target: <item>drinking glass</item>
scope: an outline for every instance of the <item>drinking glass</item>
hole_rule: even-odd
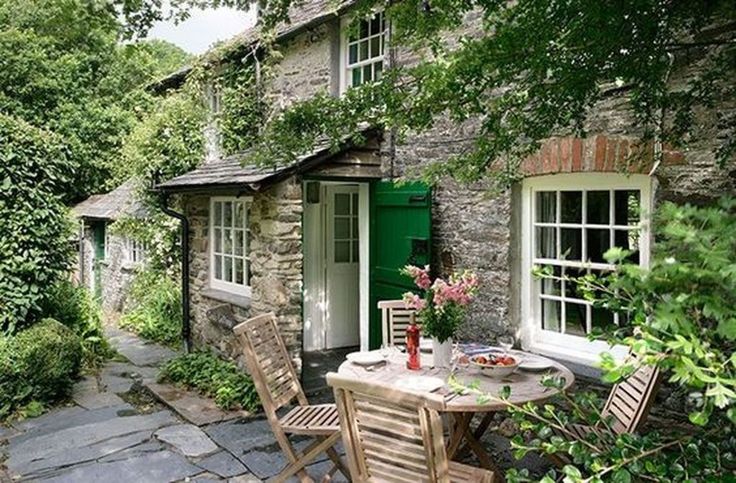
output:
[[[497,342],[499,346],[504,350],[504,355],[506,355],[513,346],[515,341],[513,336],[507,335],[502,335],[497,338]]]
[[[380,350],[380,354],[382,358],[387,359],[390,355],[391,351],[391,347],[389,344],[385,343],[381,345]]]

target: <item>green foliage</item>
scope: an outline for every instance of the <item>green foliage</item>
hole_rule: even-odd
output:
[[[609,262],[616,264],[616,269],[605,277],[587,276],[570,279],[570,283],[578,283],[586,298],[596,306],[618,311],[629,323],[611,332],[596,335],[614,344],[624,344],[637,356],[618,363],[609,355],[603,354],[604,381],[616,382],[628,376],[641,364],[658,365],[671,383],[689,394],[689,405],[695,409],[688,415],[691,425],[672,425],[661,431],[651,431],[638,435],[614,435],[606,418],[601,417],[601,403],[587,393],[578,394],[556,405],[511,407],[516,419],[529,438],[516,437],[513,443],[519,457],[529,451],[568,454],[574,463],[552,477],[578,481],[589,476],[591,481],[623,481],[649,479],[660,481],[724,481],[736,472],[736,297],[736,200],[724,199],[715,206],[698,207],[664,202],[654,220],[656,240],[650,265],[647,269],[628,263],[630,252],[614,248],[605,255]],[[552,428],[562,431],[574,422],[595,425],[603,431],[581,439],[569,433],[567,440],[553,434]],[[518,473],[509,480],[524,481],[528,475]],[[537,276],[551,276],[538,270]]]
[[[183,355],[169,361],[163,368],[160,376],[161,380],[177,383],[196,390],[206,396],[214,398],[217,405],[225,409],[232,409],[241,408],[251,412],[259,408],[259,399],[251,378],[237,367],[233,362],[226,361],[209,352],[195,352]]]
[[[163,75],[162,68],[168,69],[185,61],[188,56],[180,49],[160,41],[119,44],[121,28],[116,11],[107,5],[90,3],[84,0],[7,0],[0,3],[0,56],[3,60],[3,67],[0,71],[0,111],[15,116],[59,135],[69,150],[69,159],[74,169],[71,173],[74,182],[67,187],[66,200],[73,201],[104,189],[110,178],[113,166],[119,162],[119,152],[122,141],[136,121],[140,110],[146,108],[149,96],[140,93],[140,88]]]
[[[181,256],[179,241],[179,222],[159,211],[151,210],[147,217],[143,219],[134,217],[124,217],[117,220],[110,226],[111,233],[122,234],[128,237],[146,243],[146,265],[147,269],[161,273],[173,279],[181,272],[179,264]]]
[[[120,180],[134,177],[139,180],[142,197],[146,197],[145,191],[155,183],[164,181],[194,169],[203,159],[205,142],[203,132],[207,121],[206,110],[201,96],[193,86],[158,100],[151,109],[133,129],[125,141],[122,151],[122,161],[119,165],[117,175]]]
[[[129,295],[129,309],[121,316],[120,323],[121,328],[129,329],[147,339],[170,345],[176,345],[180,340],[181,336],[182,314],[180,288],[177,282],[165,274],[147,267],[136,273]]]
[[[251,147],[256,139],[265,120],[267,105],[263,95],[259,88],[259,80],[255,74],[253,65],[229,64],[224,67],[224,71],[218,80],[218,87],[221,93],[221,111],[218,119],[222,137],[223,149],[228,153],[241,152]]]
[[[16,118],[0,114],[0,331],[11,332],[36,320],[40,314],[40,304],[47,295],[49,288],[66,276],[73,254],[71,223],[59,198],[67,185],[70,169],[65,150],[56,136],[36,128]]]
[[[72,330],[80,339],[83,352],[84,367],[96,367],[110,355],[111,350],[104,336],[102,324],[102,316],[101,309],[88,290],[82,286],[77,286],[67,280],[60,282],[50,290],[48,297],[44,302],[41,309],[43,316],[56,320]]]
[[[54,402],[68,396],[81,367],[82,355],[80,340],[71,329],[52,319],[44,319],[31,327],[12,336],[0,336],[0,418],[4,418],[17,410],[35,402],[27,411],[35,413],[38,405]]]

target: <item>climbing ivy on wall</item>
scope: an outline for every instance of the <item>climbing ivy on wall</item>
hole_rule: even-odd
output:
[[[241,152],[251,147],[259,133],[265,119],[268,106],[261,89],[262,81],[258,67],[253,63],[246,64],[234,63],[226,64],[216,82],[220,93],[220,111],[218,115],[218,119],[223,149],[226,154]]]

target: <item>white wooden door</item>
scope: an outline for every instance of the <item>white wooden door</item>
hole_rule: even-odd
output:
[[[359,188],[355,186],[335,186],[327,185],[326,189],[325,244],[325,272],[326,304],[325,345],[327,349],[359,345],[360,340],[359,325],[359,217]]]

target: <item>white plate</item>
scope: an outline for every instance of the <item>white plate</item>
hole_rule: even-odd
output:
[[[402,376],[395,381],[394,385],[400,389],[415,392],[432,392],[444,386],[445,382],[440,378],[428,376]]]
[[[385,360],[382,356],[379,351],[369,351],[365,352],[356,352],[347,354],[346,359],[352,363],[358,365],[365,366],[369,366],[377,364]]]
[[[553,364],[549,361],[544,359],[532,358],[526,358],[520,363],[519,368],[523,370],[534,371],[540,371],[552,368]]]

